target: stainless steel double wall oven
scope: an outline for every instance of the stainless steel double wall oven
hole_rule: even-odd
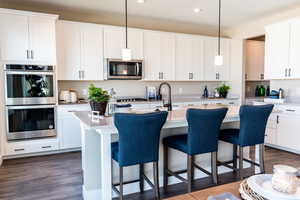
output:
[[[54,66],[30,65],[24,65],[8,64],[4,66],[5,84],[5,94],[6,114],[7,140],[18,140],[38,138],[48,137],[52,137],[56,136],[56,82]]]

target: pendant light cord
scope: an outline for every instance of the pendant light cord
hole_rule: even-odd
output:
[[[127,5],[127,0],[125,0],[125,33],[126,39],[125,37],[126,45],[126,50],[128,47],[128,19],[127,8],[128,10]]]
[[[220,33],[221,29],[221,0],[219,0],[219,23],[218,27],[219,25],[218,30],[218,54],[220,57],[220,45],[221,31]]]

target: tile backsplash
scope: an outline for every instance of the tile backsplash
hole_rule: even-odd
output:
[[[287,101],[291,102],[295,102],[300,103],[300,80],[272,80],[270,84],[271,89],[276,90],[277,90],[280,88],[282,88],[284,90],[284,94],[287,100]]]
[[[116,92],[116,96],[145,96],[145,91],[146,86],[154,86],[158,87],[161,82],[152,81],[148,81],[120,80],[112,80],[108,81],[58,81],[58,87],[59,91],[64,90],[75,89],[78,93],[80,98],[87,98],[87,90],[88,86],[92,83],[96,86],[107,90],[113,88]],[[210,93],[212,93],[216,87],[223,83],[217,82],[181,82],[170,82],[172,89],[172,95],[202,95],[206,84]]]

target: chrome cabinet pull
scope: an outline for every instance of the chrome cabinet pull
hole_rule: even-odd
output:
[[[193,74],[192,72],[191,75],[191,79],[194,79]]]
[[[85,73],[83,72],[86,72],[82,70],[82,79],[86,78],[85,77]]]
[[[277,114],[276,123],[279,124],[279,116]]]
[[[79,71],[79,79],[81,79],[81,71],[79,69],[78,73]]]
[[[23,148],[20,149],[14,149],[15,152],[22,151],[26,150]]]
[[[285,77],[287,77],[287,71],[288,71],[286,67],[285,72]]]
[[[248,77],[248,74],[245,74],[245,78],[247,81]]]
[[[291,77],[291,68],[289,68],[288,72],[288,76]]]
[[[40,148],[44,149],[51,148],[53,146],[43,146]]]
[[[295,112],[297,110],[287,109],[285,110],[288,112]]]
[[[34,52],[35,51],[31,50],[31,59],[34,59]]]
[[[28,60],[30,58],[29,54],[29,50],[26,50],[27,58]]]

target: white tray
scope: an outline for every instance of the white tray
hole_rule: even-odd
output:
[[[263,174],[261,175],[256,175],[251,177],[247,179],[247,183],[248,185],[251,189],[252,190],[259,195],[267,199],[276,200],[300,200],[300,184],[297,191],[295,194],[288,194],[282,193],[277,191],[272,188],[272,175],[270,174]]]

